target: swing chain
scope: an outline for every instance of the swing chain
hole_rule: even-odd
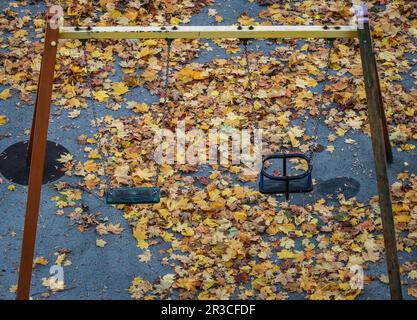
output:
[[[106,193],[109,188],[110,182],[110,175],[105,173],[108,171],[108,157],[106,156],[103,151],[103,147],[101,143],[100,133],[101,125],[98,125],[98,116],[97,112],[96,107],[93,100],[92,102],[92,87],[91,80],[92,76],[91,67],[89,71],[89,69],[87,61],[86,62],[86,71],[87,75],[86,77],[87,81],[86,81],[88,89],[90,93],[91,109],[92,111],[93,119],[93,123],[94,125],[97,129],[97,133],[98,137],[97,140],[98,154],[99,154],[103,153],[104,158],[103,163],[103,174],[106,176],[104,184],[105,184],[105,188]],[[81,43],[83,44],[84,50],[86,50],[86,46],[87,40],[82,38]],[[86,57],[85,53],[84,54]]]
[[[161,129],[165,127],[166,125],[166,120],[169,113],[168,106],[169,83],[170,69],[170,58],[172,46],[173,39],[167,38],[166,40],[167,44],[166,55],[166,59],[165,64],[166,62],[165,72],[164,95],[163,106],[162,127]],[[154,182],[154,185],[157,186],[158,184],[160,174],[161,170],[162,157],[163,149],[163,144],[161,140],[159,148],[159,154],[161,155],[161,159],[160,160],[157,164],[156,174]]]
[[[252,121],[254,128],[255,129],[259,129],[259,125],[257,120],[257,116],[255,106],[255,99],[253,89],[252,79],[251,74],[252,76],[250,65],[248,50],[248,39],[244,39],[240,40],[243,42],[244,47],[244,51],[246,66],[246,70],[249,90],[252,107]]]
[[[310,153],[308,157],[310,161],[310,163],[313,159],[315,152],[317,148],[317,137],[319,125],[319,121],[321,118],[321,113],[324,106],[324,97],[325,87],[328,82],[328,78],[330,69],[331,59],[332,48],[334,43],[334,39],[330,38],[329,40],[328,38],[328,54],[326,62],[326,68],[324,76],[324,81],[323,86],[318,105],[319,111],[318,109],[318,114],[315,121],[313,129],[313,133],[312,137],[314,138],[314,142],[312,148],[310,147],[309,153]]]
[[[163,113],[162,124],[163,128],[168,114],[168,107],[169,73],[170,69],[169,67],[171,48],[171,46],[173,39],[167,39],[167,49],[166,68],[164,88],[164,94],[163,109],[164,107]],[[157,185],[159,179],[161,168],[160,162],[157,166],[157,170],[154,184]],[[92,106],[92,110],[94,119],[94,123],[97,124],[97,120],[98,116],[93,102]],[[90,89],[91,87],[91,72],[88,71],[88,65],[87,68],[87,84]],[[111,175],[107,175],[105,182],[106,188],[106,193],[109,188],[110,176]],[[97,144],[100,154],[102,151],[102,147],[101,142],[99,137]],[[104,174],[106,174],[108,164],[106,159],[104,162]],[[160,145],[160,151],[162,155],[162,142]],[[83,41],[84,46],[87,41]]]

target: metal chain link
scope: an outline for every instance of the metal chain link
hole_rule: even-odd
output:
[[[169,112],[168,111],[169,77],[170,68],[169,68],[172,39],[167,39],[167,47],[166,68],[164,90],[164,100],[163,104],[164,110],[163,109],[162,127],[165,127],[165,121]],[[109,189],[110,175],[106,175],[108,164],[107,157],[104,161],[104,174],[107,176],[105,181],[106,191]],[[157,164],[157,171],[154,183],[157,186],[161,169],[161,164]],[[93,102],[92,107],[92,111],[95,124],[97,124],[97,120],[98,116],[96,109]],[[88,88],[91,88],[91,72],[88,71],[88,65],[87,68],[87,84]],[[99,153],[102,153],[102,147],[100,137],[97,142],[98,150],[99,148]],[[162,155],[162,142],[160,145],[160,151]],[[86,41],[81,41],[85,45]]]
[[[82,192],[86,192],[98,199],[100,201],[105,203],[102,197],[99,196],[95,193],[87,189],[83,186],[79,184],[66,183],[69,187],[78,189],[82,191]],[[91,72],[89,72],[88,68],[88,64],[86,64],[86,82],[87,86],[91,92],[91,90],[92,86],[91,85]],[[92,110],[94,121],[98,118],[94,103],[93,104],[91,110]],[[93,208],[88,208],[89,213],[90,212],[94,211],[102,206],[104,204],[101,204]],[[99,148],[99,153],[101,152],[102,148],[100,140],[98,140],[97,144],[98,150]],[[107,177],[105,181],[106,189],[107,190],[110,178],[108,174]],[[80,41],[86,51],[85,46],[88,40],[84,39],[80,40]],[[105,162],[104,167],[104,174],[106,174],[107,166],[107,162]],[[52,189],[56,189],[52,187],[50,183],[48,183],[47,186]],[[90,100],[91,98],[91,93],[90,94]]]
[[[87,82],[87,86],[90,92],[90,100],[92,103],[91,108],[92,111],[94,124],[97,129],[98,133],[97,131],[98,136],[97,145],[99,154],[99,156],[102,152],[104,157],[103,164],[104,175],[106,176],[105,181],[106,193],[109,188],[110,180],[110,175],[106,174],[108,167],[108,156],[105,156],[102,150],[103,150],[101,142],[100,134],[100,130],[102,126],[97,126],[98,113],[94,104],[94,101],[92,101],[92,84],[91,86],[92,75],[91,68],[89,72],[89,70],[87,60],[86,62]],[[85,46],[87,42],[87,40],[81,40],[84,46],[84,50],[86,50]]]
[[[164,96],[163,107],[162,128],[165,128],[166,122],[167,117],[169,113],[168,106],[169,83],[170,67],[170,57],[172,45],[172,39],[166,39],[167,43],[167,47],[165,75]],[[161,164],[162,160],[161,158],[161,162],[157,164],[156,177],[155,175],[154,185],[157,186],[161,170]],[[159,151],[162,158],[163,146],[162,142],[161,140],[160,146],[160,150]]]
[[[319,110],[318,115],[313,126],[313,133],[314,143],[312,149],[311,147],[309,152],[310,152],[308,157],[311,163],[311,160],[312,162],[314,156],[317,143],[317,137],[319,125],[319,121],[321,120],[321,112],[324,106],[324,98],[325,86],[327,86],[330,67],[331,60],[331,56],[334,40],[335,39],[329,39],[328,41],[329,45],[328,56],[326,62],[326,68],[324,76],[324,80],[323,87],[321,91],[320,98],[318,105]]]
[[[254,128],[255,129],[259,129],[259,124],[257,120],[257,116],[255,106],[255,99],[253,89],[251,74],[251,70],[250,65],[248,51],[248,42],[247,38],[242,40],[244,47],[244,52],[246,64],[246,70],[248,81],[249,91],[251,100],[252,108],[252,124]]]

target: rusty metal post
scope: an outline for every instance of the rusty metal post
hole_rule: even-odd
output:
[[[368,10],[366,5],[362,5],[358,6],[354,6],[357,19],[358,19],[358,30],[359,42],[363,44],[368,44],[369,48],[368,49],[373,53],[367,55],[365,60],[368,65],[368,76],[370,76],[375,80],[375,86],[372,87],[373,93],[373,99],[377,99],[374,102],[379,110],[379,112],[382,124],[383,134],[383,139],[385,146],[387,160],[388,164],[393,162],[393,158],[392,147],[390,142],[388,129],[385,112],[382,94],[375,56],[372,41],[373,43],[370,27],[368,14]],[[362,62],[365,57],[362,56]],[[362,48],[360,53],[362,54]],[[365,78],[367,75],[364,74]]]
[[[35,112],[31,137],[32,142],[31,163],[29,178],[29,183],[22,245],[17,293],[17,300],[25,300],[29,299],[32,268],[36,238],[37,225],[39,210],[45,157],[50,111],[57,51],[59,28],[52,28],[50,22],[51,16],[48,12],[46,22],[46,29],[44,49],[41,68]]]
[[[43,60],[41,63],[40,72],[38,80],[38,85],[36,97],[36,100],[33,113],[31,130],[30,137],[28,145],[27,154],[27,163],[30,168],[32,151],[34,135],[35,122],[36,116],[36,111],[38,107],[39,93],[40,80],[42,76],[43,62]]]
[[[378,99],[377,103],[379,110],[381,118],[383,131],[383,135],[386,154],[388,164],[393,162],[393,156],[392,147],[390,141],[387,123],[385,112],[382,95],[382,91],[381,91],[379,78],[377,70],[377,66],[374,54],[373,57],[372,55],[373,59],[373,65],[372,69],[374,70],[374,78],[377,79],[377,85]],[[368,23],[368,27],[369,29],[369,25]],[[371,36],[371,40],[372,42],[372,38]]]
[[[363,15],[358,26],[358,33],[362,64],[366,90],[368,113],[372,143],[379,200],[382,222],[387,265],[390,287],[391,299],[396,300],[402,299],[401,281],[397,251],[395,227],[392,208],[392,203],[389,180],[387,171],[388,169],[387,158],[390,159],[390,148],[387,135],[387,131],[381,93],[372,42],[372,38],[367,13],[366,6],[363,7]]]

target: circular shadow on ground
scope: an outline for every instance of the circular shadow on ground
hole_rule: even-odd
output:
[[[29,173],[29,167],[27,163],[27,154],[28,142],[24,141],[12,145],[5,149],[0,155],[0,173],[8,180],[14,183],[22,185],[28,185]],[[57,160],[62,154],[70,152],[66,148],[61,145],[51,141],[47,141],[46,155],[43,180],[43,184],[57,180],[64,175],[64,171],[62,169],[62,164]]]

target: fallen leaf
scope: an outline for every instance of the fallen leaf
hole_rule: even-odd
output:
[[[96,242],[96,246],[99,247],[103,248],[107,243],[105,240],[101,239],[97,239]]]

